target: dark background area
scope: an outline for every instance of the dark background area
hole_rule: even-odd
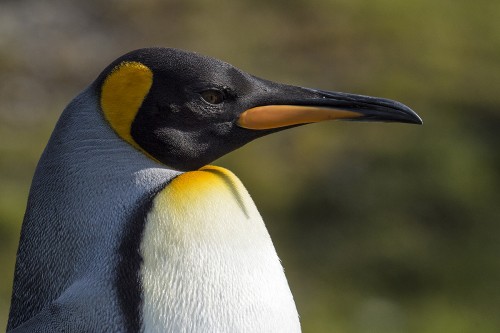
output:
[[[431,333],[500,331],[500,193],[500,138],[500,1],[379,0],[195,1],[124,0],[120,1],[2,0],[0,4],[0,268],[0,327],[6,326],[17,244],[31,178],[38,159],[64,106],[113,60],[131,49],[155,45],[182,48],[217,57],[260,77],[291,84],[392,98],[411,106],[424,120],[424,125],[331,122],[306,126],[261,139],[215,162],[234,171],[241,178],[260,209],[284,265],[300,313],[304,332],[406,332]]]

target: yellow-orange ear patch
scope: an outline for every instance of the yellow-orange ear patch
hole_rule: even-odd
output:
[[[115,67],[107,77],[102,85],[100,102],[105,118],[116,133],[124,140],[145,153],[150,157],[135,141],[131,135],[131,126],[140,108],[152,85],[153,79],[153,72],[146,66],[138,62],[123,62]]]

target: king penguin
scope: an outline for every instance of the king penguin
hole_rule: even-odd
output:
[[[246,189],[232,172],[209,163],[257,138],[300,125],[333,119],[414,123],[421,124],[421,119],[409,107],[392,100],[285,85],[252,76],[224,62],[194,53],[168,48],[147,48],[130,52],[111,63],[92,84],[77,96],[64,110],[42,155],[34,175],[22,228],[17,258],[11,306],[7,329],[12,332],[275,332],[300,332],[299,316],[282,267],[263,221]]]

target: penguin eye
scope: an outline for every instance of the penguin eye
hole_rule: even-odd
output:
[[[211,90],[207,90],[200,93],[203,100],[211,104],[219,104],[223,102],[224,100],[224,96],[223,92],[220,91],[215,89],[209,89]]]

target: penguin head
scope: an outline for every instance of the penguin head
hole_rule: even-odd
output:
[[[225,62],[198,54],[170,48],[149,48],[133,51],[117,59],[105,69],[93,84],[100,101],[100,107],[104,117],[118,136],[149,157],[177,170],[185,171],[197,169],[259,137],[285,129],[309,123],[333,119],[360,121],[374,121],[422,123],[418,115],[405,105],[391,100],[344,93],[324,91],[282,84],[261,79],[246,73]]]

